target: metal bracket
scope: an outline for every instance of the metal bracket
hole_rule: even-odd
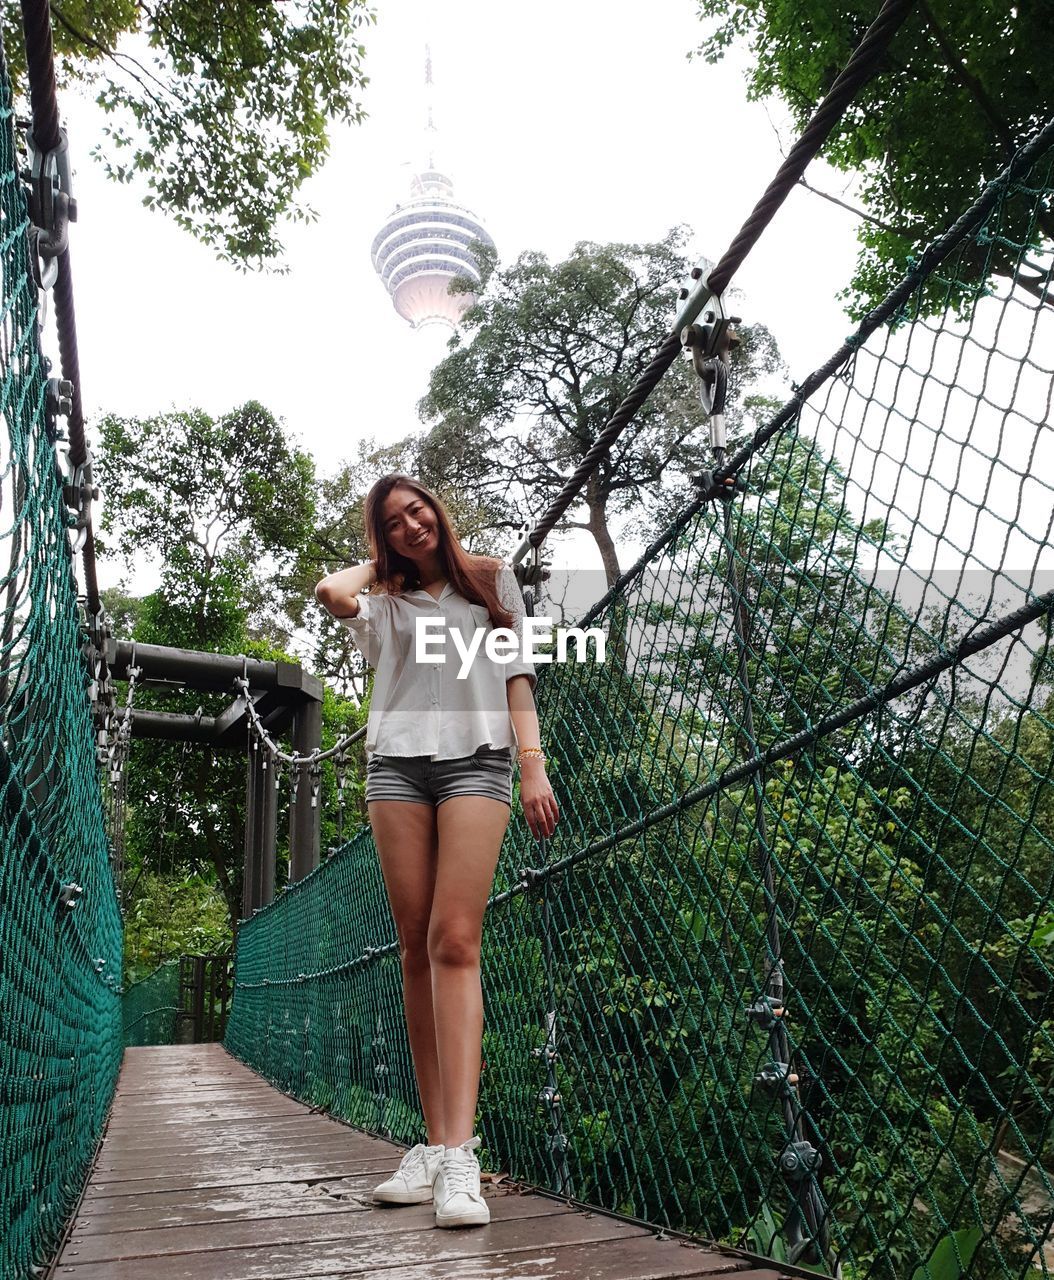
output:
[[[67,884],[63,885],[59,895],[59,906],[69,911],[73,910],[77,907],[79,898],[84,892],[83,887],[72,881]]]
[[[550,577],[550,564],[541,559],[541,548],[529,543],[529,535],[533,526],[525,522],[520,532],[521,540],[512,557],[512,567],[521,590],[526,586],[536,586]]]
[[[757,1023],[761,1030],[770,1031],[782,1020],[785,1012],[785,1007],[783,1003],[768,995],[762,995],[745,1009],[747,1018]]]
[[[747,486],[744,478],[738,473],[734,476],[728,476],[718,485],[711,470],[707,469],[701,472],[691,475],[690,479],[700,492],[698,496],[729,502],[737,492],[745,492]]]
[[[67,378],[49,378],[44,395],[44,429],[53,447],[61,440],[67,440],[65,431],[59,431],[59,418],[68,418],[73,411],[73,383]],[[62,473],[59,469],[60,484],[62,481]]]
[[[74,553],[78,553],[86,541],[88,525],[91,517],[91,503],[99,500],[100,492],[93,482],[92,465],[92,457],[89,450],[83,463],[73,466],[69,461],[69,455],[67,450],[68,480],[63,490],[63,496],[70,513],[71,540]]]
[[[818,1173],[822,1164],[822,1154],[807,1141],[790,1142],[779,1155],[779,1169],[789,1181],[796,1182],[804,1181]]]
[[[722,450],[726,448],[724,411],[727,388],[727,371],[730,353],[741,341],[732,326],[740,323],[739,317],[730,316],[725,309],[723,298],[710,292],[708,280],[714,264],[704,258],[690,273],[695,285],[694,291],[687,288],[681,289],[680,298],[684,305],[675,322],[675,327],[701,381],[700,398],[703,412],[710,420],[711,447]],[[694,322],[701,315],[702,323]]]
[[[799,1076],[793,1070],[791,1064],[779,1061],[772,1061],[765,1064],[755,1077],[755,1082],[762,1087],[784,1095],[791,1095],[799,1082]]]
[[[725,414],[730,354],[741,342],[733,326],[740,323],[740,318],[728,315],[721,297],[713,296],[702,314],[702,323],[691,323],[681,330],[681,344],[690,355],[694,368],[700,379],[700,401],[703,412],[709,418],[711,447],[722,450],[726,449]]]
[[[22,121],[30,163],[21,175],[26,183],[31,226],[28,234],[34,280],[39,289],[50,290],[57,279],[58,259],[67,249],[69,223],[77,220],[77,206],[73,195],[66,128],[60,128],[60,143],[53,151],[43,151],[37,146],[30,121]]]

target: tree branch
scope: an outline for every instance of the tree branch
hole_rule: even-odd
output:
[[[75,26],[56,4],[52,3],[49,8],[53,16],[68,34],[88,47],[93,48],[108,58],[124,73],[131,76],[161,111],[167,110],[166,106],[148,86],[142,78],[146,77],[177,102],[178,98],[172,92],[170,86],[135,58],[111,48]],[[130,70],[124,63],[129,63],[141,72],[141,76]]]
[[[1046,277],[1027,278],[1017,272],[1010,278],[1037,299],[1043,305],[1054,306],[1054,293],[1046,288]]]
[[[920,10],[938,45],[960,84],[975,101],[995,131],[1007,154],[1007,159],[1011,158],[1016,148],[1016,143],[1007,123],[997,112],[983,85],[967,68],[964,61],[946,33],[937,21],[926,0],[919,0]]]
[[[804,189],[855,215],[859,218],[878,227],[879,229],[898,236],[910,237],[911,233],[908,229],[895,227],[852,205],[830,194],[810,185],[803,177],[797,181]]]

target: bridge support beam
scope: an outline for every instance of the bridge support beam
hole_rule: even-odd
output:
[[[320,853],[320,797],[313,784],[314,780],[308,767],[297,770],[295,802],[291,807],[289,839],[290,857],[289,878],[291,882],[302,879],[319,865]],[[313,700],[301,703],[295,710],[292,733],[292,749],[294,754],[302,756],[309,755],[321,746],[322,702]],[[311,804],[314,790],[316,803]]]
[[[321,745],[323,684],[296,664],[109,639],[106,657],[112,679],[128,680],[131,666],[139,668],[140,687],[237,693],[230,705],[217,716],[147,710],[97,707],[97,723],[119,723],[131,714],[133,736],[190,742],[225,750],[248,751],[242,908],[245,919],[274,899],[278,796],[269,752],[256,746],[244,691],[234,682],[247,679],[256,717],[273,745],[291,727],[293,754],[309,758]],[[291,882],[300,880],[320,864],[320,810],[316,776],[307,765],[297,770],[295,802],[291,807],[289,837]]]
[[[269,904],[274,899],[275,877],[277,813],[277,790],[274,784],[274,770],[263,751],[250,749],[248,753],[242,912],[244,918],[250,918],[254,911]]]

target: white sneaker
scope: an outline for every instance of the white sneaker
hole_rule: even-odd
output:
[[[381,1203],[401,1205],[427,1203],[433,1199],[433,1184],[439,1162],[445,1149],[442,1145],[432,1146],[417,1144],[404,1155],[397,1171],[373,1190],[373,1199]]]
[[[490,1222],[489,1210],[480,1193],[480,1168],[474,1152],[481,1144],[480,1137],[474,1137],[457,1147],[446,1147],[440,1160],[434,1183],[435,1225],[442,1228],[482,1225]]]

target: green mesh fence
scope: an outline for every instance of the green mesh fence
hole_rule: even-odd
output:
[[[1038,146],[1034,162],[995,184],[991,211],[873,334],[766,428],[730,449],[744,487],[727,503],[701,501],[686,511],[587,618],[608,636],[608,661],[542,667],[537,694],[563,820],[544,854],[514,817],[484,931],[485,1038],[479,1121],[490,1165],[596,1205],[846,1277],[1046,1276],[1054,1272],[1051,1104],[1054,1093],[1054,785],[1054,665],[1048,648],[1054,595],[1054,435],[1048,421],[1054,386],[1054,308],[1041,296],[1051,288],[1052,160]],[[402,1019],[398,952],[372,844],[366,831],[241,928],[228,1048],[288,1091],[406,1143],[423,1137]],[[1047,282],[1037,292],[992,271],[996,248]]]
[[[0,660],[0,1089],[0,1275],[9,1280],[41,1274],[81,1188],[111,1099],[122,1050],[120,999],[122,928],[110,866],[96,766],[95,740],[81,655],[75,577],[54,448],[43,423],[46,374],[37,337],[38,304],[26,246],[27,214],[17,174],[9,84],[0,58],[0,268],[3,274],[3,310],[0,326],[2,435],[0,439],[0,599],[3,608]]]
[[[125,1046],[161,1045],[174,1043],[178,1016],[180,1012],[180,961],[178,957],[161,964],[154,972],[125,989],[122,999],[122,1015]]]

